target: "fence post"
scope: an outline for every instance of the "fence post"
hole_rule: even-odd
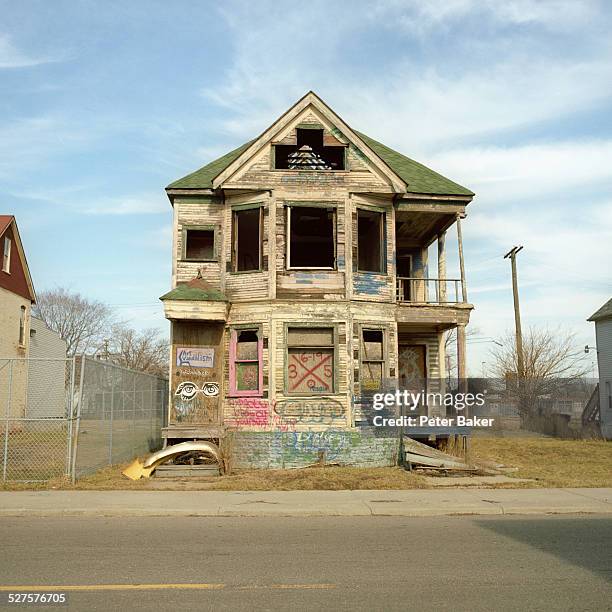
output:
[[[76,357],[72,357],[67,361],[72,364],[70,368],[71,374],[71,379],[68,388],[69,397],[68,406],[68,424],[67,447],[66,468],[65,472],[66,476],[70,476],[71,470],[73,425],[74,413],[74,394],[76,370]]]
[[[113,432],[114,410],[114,381],[115,379],[114,372],[111,372],[111,396],[110,419],[109,446],[109,465],[112,465],[113,453]]]
[[[4,430],[5,436],[4,440],[3,461],[3,481],[6,481],[7,474],[8,452],[9,430],[10,409],[12,397],[12,387],[13,367],[14,361],[10,359],[9,364],[8,391],[5,418],[5,425]]]
[[[83,395],[85,364],[85,356],[81,355],[81,362],[79,388],[75,431],[73,447],[73,453],[71,471],[71,476],[72,482],[74,485],[76,478],[76,465],[78,448],[78,444],[80,425],[81,411]]]

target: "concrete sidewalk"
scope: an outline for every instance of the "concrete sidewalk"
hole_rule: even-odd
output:
[[[497,489],[318,491],[259,491],[237,492],[203,491],[28,491],[0,492],[0,516],[216,516],[408,516],[534,514],[612,513],[612,489],[577,488],[573,489]]]

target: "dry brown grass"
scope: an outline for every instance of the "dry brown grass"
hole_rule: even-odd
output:
[[[156,489],[189,490],[328,490],[403,489],[428,488],[428,484],[418,473],[407,472],[401,468],[360,468],[332,466],[285,470],[245,470],[227,476],[196,479],[146,479],[131,481],[120,474],[127,464],[108,467],[81,479],[74,485],[64,479],[55,479],[47,483],[0,483],[0,490],[41,490],[56,489],[79,490],[147,490]],[[612,487],[612,444],[600,441],[561,440],[550,438],[476,438],[471,441],[471,456],[474,461],[485,460],[520,468],[508,476],[533,479],[530,483],[521,482],[499,485],[505,488],[546,487]]]
[[[612,487],[612,443],[603,441],[583,440],[564,440],[552,438],[486,438],[474,437],[471,443],[472,460],[489,460],[520,468],[510,476],[535,479],[536,483],[526,486],[560,487]]]

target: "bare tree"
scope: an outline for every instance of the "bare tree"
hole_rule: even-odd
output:
[[[549,330],[530,327],[523,337],[524,378],[515,386],[520,398],[519,410],[523,413],[529,413],[536,403],[537,398],[549,394],[553,394],[563,386],[583,378],[589,372],[589,365],[585,360],[585,351],[576,350],[576,339],[575,334],[558,330],[554,332]],[[518,363],[515,336],[514,332],[508,332],[498,340],[499,345],[491,350],[493,376],[502,379],[517,380]]]
[[[73,293],[62,287],[37,293],[37,300],[33,315],[43,320],[48,327],[59,334],[67,342],[67,352],[69,356],[88,353],[98,346],[105,332],[110,326],[112,319],[112,313],[109,307],[101,302],[89,300],[78,293]]]
[[[446,362],[445,366],[446,370],[446,374],[449,379],[457,377],[457,362],[456,357],[457,343],[457,328],[455,327],[445,332],[444,343]],[[477,337],[480,332],[477,327],[468,326],[466,329],[466,339],[469,340]]]
[[[153,328],[143,330],[139,332],[124,325],[114,325],[112,331],[110,345],[110,356],[113,362],[128,368],[165,377],[168,373],[169,343],[167,338],[162,337],[160,330]]]

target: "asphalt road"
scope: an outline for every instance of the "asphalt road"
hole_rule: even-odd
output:
[[[612,610],[612,518],[591,516],[467,517],[422,518],[390,517],[234,518],[0,518],[0,585],[35,585],[38,589],[66,587],[71,610],[328,610],[464,610],[472,612],[502,610]],[[2,609],[27,609],[22,605],[7,605]],[[5,603],[8,592],[0,592]]]

